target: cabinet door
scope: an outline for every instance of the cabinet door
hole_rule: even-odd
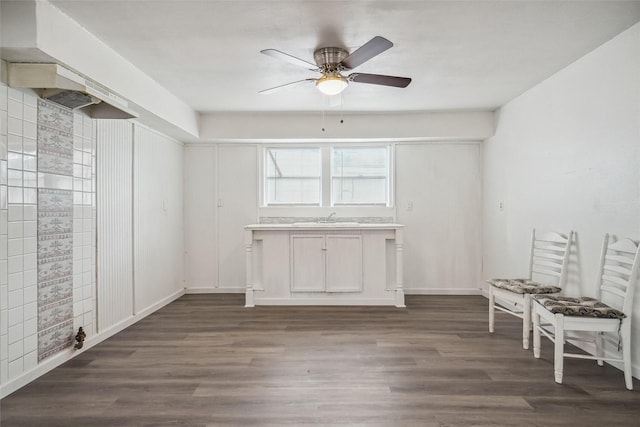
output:
[[[326,292],[362,292],[362,241],[360,235],[326,235]]]
[[[325,248],[323,235],[292,235],[290,240],[291,250],[291,292],[325,292]]]

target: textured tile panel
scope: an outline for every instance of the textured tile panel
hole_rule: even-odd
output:
[[[55,354],[61,350],[72,345],[73,341],[73,320],[68,320],[59,323],[52,327],[39,332],[38,333],[38,361],[40,361],[51,355]]]
[[[49,187],[62,179],[71,181],[73,173],[73,115],[70,110],[39,99],[38,106],[38,123],[37,148],[38,170],[40,174],[56,174],[49,176],[61,178],[50,180],[40,180],[38,189],[37,234],[38,326],[38,362],[71,345],[73,340],[73,191]]]
[[[39,100],[38,128],[38,168],[39,172],[51,173],[65,175],[72,175],[73,171],[73,116],[70,110]]]

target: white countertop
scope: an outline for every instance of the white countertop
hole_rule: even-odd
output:
[[[247,230],[279,230],[283,231],[304,230],[324,230],[367,229],[397,229],[405,227],[401,224],[389,223],[366,223],[344,222],[337,221],[337,222],[320,223],[310,222],[306,222],[283,224],[251,224],[244,227]]]

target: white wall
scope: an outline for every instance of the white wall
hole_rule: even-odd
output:
[[[98,252],[99,270],[98,293],[99,331],[104,332],[122,323],[183,291],[184,260],[183,251],[183,145],[174,140],[140,125],[121,120],[98,120],[99,156],[98,219]]]
[[[594,295],[599,253],[604,233],[640,240],[640,23],[633,27],[504,106],[498,113],[496,135],[483,143],[483,236],[484,278],[524,274],[527,270],[528,244],[531,227],[567,232],[572,229],[578,233],[565,293]],[[640,376],[640,292],[636,292],[633,324],[635,376]],[[505,210],[499,208],[502,201]]]
[[[396,150],[396,187],[397,221],[406,226],[404,234],[404,286],[407,294],[470,294],[479,293],[479,283],[481,264],[481,204],[480,189],[481,185],[480,148],[479,143],[459,144],[434,143],[430,144],[397,145]]]
[[[98,232],[97,239],[98,286],[97,290],[98,310],[98,330],[103,331],[116,325],[134,314],[133,301],[133,256],[132,252],[133,226],[132,216],[133,204],[132,190],[133,146],[132,122],[121,120],[98,120],[97,125],[97,132],[100,142],[97,148],[97,165],[100,172],[97,182],[97,228]]]
[[[189,289],[212,289],[218,286],[217,237],[217,189],[217,147],[209,145],[186,145],[184,152],[185,190],[184,194],[185,212],[185,281]]]
[[[257,148],[255,144],[187,144],[185,150],[185,261],[186,269],[185,273],[187,290],[193,292],[243,292],[246,284],[245,273],[245,254],[243,226],[257,221],[258,186],[257,175]]]
[[[318,112],[281,112],[275,113],[263,112],[259,114],[243,112],[216,112],[210,113],[201,113],[199,141],[216,142],[232,141],[243,142],[322,142],[335,143],[354,142],[423,141],[427,140],[432,141],[482,140],[493,134],[493,113],[489,111],[427,112],[402,112],[398,113],[382,112],[347,112],[341,116],[345,122],[340,124],[337,115],[327,114],[325,121]]]
[[[408,293],[436,293],[463,294],[478,293],[480,280],[480,151],[478,143],[461,143],[439,142],[431,143],[397,144],[395,159],[397,212],[398,223],[406,224],[404,249],[405,263],[404,283]],[[187,290],[192,292],[245,291],[245,259],[242,226],[255,222],[262,211],[258,207],[258,145],[252,144],[187,144],[185,151],[186,266]],[[341,208],[317,208],[317,213],[307,208],[278,208],[273,216],[325,216],[333,210],[339,211],[338,216],[371,216],[371,209]],[[413,202],[413,210],[406,211],[408,201]]]
[[[245,288],[246,280],[245,248],[243,226],[257,222],[258,180],[258,161],[256,145],[221,145],[218,149],[218,162],[216,170],[218,171],[218,209],[217,213],[218,237],[218,283],[221,288]]]
[[[183,214],[184,172],[183,144],[140,125],[134,125],[133,207],[134,225],[134,312],[138,314],[169,298],[179,295],[184,289],[184,265]]]
[[[99,162],[103,167],[98,170],[99,189],[98,220],[99,228],[103,233],[98,235],[99,251],[98,311],[101,321],[98,332],[107,335],[112,334],[184,293],[183,277],[184,273],[183,212],[184,161],[182,144],[174,140],[138,124],[120,120],[99,120],[97,134]]]

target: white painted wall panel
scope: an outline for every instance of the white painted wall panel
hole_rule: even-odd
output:
[[[216,233],[217,209],[216,205],[217,193],[217,147],[212,145],[187,145],[185,149],[185,267],[186,287],[190,289],[211,290],[218,286],[218,275]]]
[[[404,286],[407,293],[460,294],[479,293],[481,261],[481,207],[480,203],[481,173],[479,144],[431,143],[433,144],[396,145],[396,188],[397,222],[406,225],[404,233]]]
[[[281,112],[275,116],[268,114],[257,114],[250,112],[217,112],[203,113],[200,118],[200,132],[199,137],[201,141],[248,140],[260,141],[267,139],[278,141],[296,140],[343,141],[360,141],[368,139],[379,141],[418,141],[422,139],[435,140],[481,140],[493,134],[494,128],[493,113],[488,111],[428,112],[404,112],[400,114],[388,114],[360,112],[345,113],[344,123],[338,124],[338,120],[328,115],[326,119],[326,126],[321,126],[320,116],[318,112]]]
[[[640,240],[640,23],[633,27],[504,106],[498,113],[496,135],[483,143],[484,185],[483,193],[484,265],[483,278],[517,275],[527,271],[528,244],[531,227],[568,232],[571,228],[577,232],[577,241],[573,248],[566,294],[594,296],[600,248],[605,232]],[[640,376],[640,292],[636,292],[633,330],[635,375]],[[505,210],[499,210],[502,201]]]
[[[120,120],[98,120],[97,125],[97,294],[98,333],[132,316],[133,311],[132,202],[132,123]]]
[[[183,289],[184,261],[183,219],[184,161],[182,144],[140,125],[134,125],[134,223],[135,311],[137,313],[175,294]]]
[[[217,168],[219,175],[218,199],[222,205],[218,209],[218,223],[219,287],[243,290],[246,285],[246,275],[244,237],[243,226],[257,222],[258,184],[258,162],[256,145],[220,145],[218,149],[218,163]]]
[[[405,236],[405,285],[409,293],[455,293],[466,294],[479,292],[481,259],[480,152],[478,143],[441,143],[398,144],[395,167],[397,178],[398,222],[407,225]],[[243,290],[245,286],[245,256],[242,235],[242,227],[257,220],[258,202],[258,158],[256,145],[217,144],[204,146],[188,145],[185,153],[186,211],[187,288],[194,291],[229,290]],[[299,214],[299,208],[280,211],[283,216]],[[407,201],[413,201],[413,211],[406,211]],[[368,215],[365,207],[361,212]]]

